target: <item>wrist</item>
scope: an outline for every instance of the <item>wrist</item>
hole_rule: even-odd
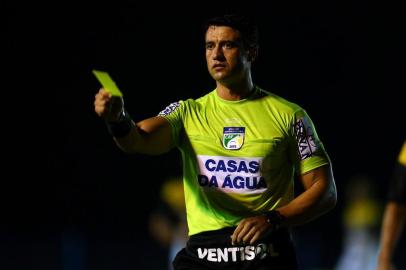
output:
[[[129,116],[125,109],[123,109],[118,113],[113,116],[111,116],[105,120],[107,123],[112,124],[121,122],[125,121],[128,116],[129,118]]]
[[[106,124],[109,132],[113,137],[120,138],[126,136],[131,130],[134,125],[134,124],[129,114],[124,110],[120,113],[120,114],[115,121],[106,121]]]
[[[267,223],[269,223],[274,229],[278,229],[284,225],[286,218],[286,217],[281,214],[278,210],[273,210],[266,212],[265,215]]]

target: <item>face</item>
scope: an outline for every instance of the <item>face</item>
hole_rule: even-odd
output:
[[[206,58],[208,70],[213,79],[222,83],[232,83],[240,79],[244,76],[249,75],[251,62],[248,49],[244,48],[239,31],[227,26],[210,26],[206,32],[205,43]]]

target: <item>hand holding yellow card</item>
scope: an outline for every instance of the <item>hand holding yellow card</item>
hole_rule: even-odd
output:
[[[123,96],[122,92],[121,92],[115,83],[107,72],[96,70],[92,70],[93,73],[99,81],[105,90],[111,94],[112,96],[116,96],[121,97]]]

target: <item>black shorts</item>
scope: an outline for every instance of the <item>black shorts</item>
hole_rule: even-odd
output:
[[[289,270],[297,269],[297,261],[295,252],[289,231],[285,229],[281,229],[272,233],[260,240],[255,245],[231,245],[231,237],[235,227],[201,233],[191,236],[185,248],[180,251],[175,258],[173,264],[175,270],[203,270],[211,269],[215,270],[219,269],[246,270],[270,270],[278,269]]]

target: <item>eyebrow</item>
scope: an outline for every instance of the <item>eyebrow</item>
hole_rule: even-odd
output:
[[[232,40],[228,39],[226,40],[220,40],[219,44],[220,43],[225,43],[230,42],[228,43],[233,43],[237,44],[241,42],[241,39]],[[204,44],[212,43],[216,43],[216,42],[212,40],[208,40],[204,42],[206,43]]]

